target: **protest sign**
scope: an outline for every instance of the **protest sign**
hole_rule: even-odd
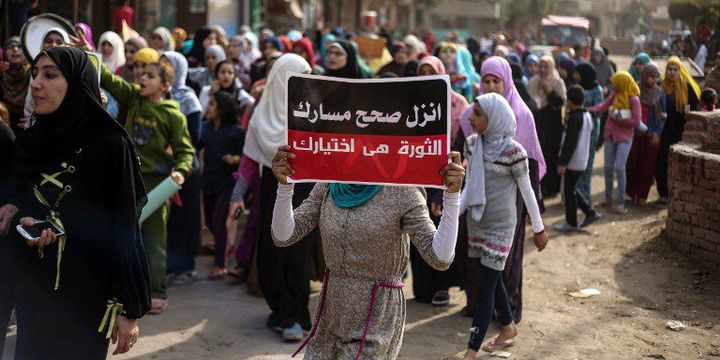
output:
[[[346,79],[300,74],[289,74],[287,80],[286,108],[287,112],[287,141],[296,157],[290,161],[296,172],[290,180],[296,182],[330,182],[441,187],[444,183],[439,171],[448,163],[447,157],[450,147],[450,83],[446,75],[405,78],[373,79]]]

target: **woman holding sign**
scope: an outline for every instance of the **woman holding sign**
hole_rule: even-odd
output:
[[[127,132],[102,109],[96,70],[83,51],[69,47],[57,47],[41,52],[33,65],[34,80],[31,86],[37,120],[34,126],[20,134],[16,142],[11,178],[17,186],[9,199],[19,210],[13,221],[9,246],[16,261],[17,299],[16,308],[20,325],[15,355],[17,359],[106,359],[109,337],[118,344],[113,354],[126,353],[138,339],[137,320],[150,309],[150,293],[148,267],[138,222],[139,213],[146,200],[136,153]],[[40,235],[23,237],[15,230],[18,223],[28,232]],[[51,227],[61,232],[45,230]],[[39,219],[48,221],[37,225]]]
[[[458,225],[459,193],[465,172],[460,163],[460,153],[450,153],[453,162],[438,170],[447,188],[443,195],[444,201],[443,215],[437,229],[432,223],[422,191],[414,187],[344,184],[335,183],[315,185],[308,199],[293,211],[292,197],[295,187],[287,181],[296,172],[288,162],[295,157],[288,145],[280,147],[273,161],[273,172],[279,183],[273,216],[272,229],[275,245],[283,247],[294,245],[315,228],[320,230],[327,269],[319,307],[310,336],[299,350],[309,344],[305,359],[396,359],[400,349],[405,317],[405,301],[402,291],[402,276],[408,260],[410,243],[417,247],[425,261],[438,270],[446,270],[453,261]]]

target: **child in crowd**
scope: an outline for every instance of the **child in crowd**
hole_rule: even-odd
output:
[[[591,134],[594,128],[592,115],[583,108],[585,94],[583,88],[578,85],[573,85],[567,91],[567,101],[566,105],[567,113],[562,145],[558,161],[558,172],[563,178],[565,209],[565,222],[556,226],[556,230],[563,232],[572,232],[578,230],[577,213],[578,206],[584,212],[585,218],[581,227],[585,227],[599,219],[601,215],[592,208],[591,203],[577,188],[577,182],[586,169],[591,146]]]
[[[194,152],[185,117],[180,110],[177,102],[165,99],[173,83],[174,73],[172,66],[158,62],[159,58],[157,52],[150,54],[155,61],[148,63],[144,62],[143,48],[136,56],[134,67],[137,73],[140,66],[144,67],[142,76],[138,76],[139,84],[132,84],[113,74],[106,66],[102,66],[101,75],[101,85],[127,109],[127,120],[125,127],[134,143],[140,162],[140,168],[146,188],[149,192],[169,176],[181,186],[191,172]],[[167,205],[163,205],[142,224],[142,234],[150,272],[152,305],[151,314],[161,314],[167,306],[166,281],[166,256],[167,242],[166,230],[168,212]]]
[[[710,88],[704,88],[701,93],[701,98],[702,106],[701,111],[705,111],[707,112],[716,110],[717,93],[714,89]]]
[[[203,155],[204,166],[203,173],[203,197],[205,221],[214,237],[215,245],[215,267],[210,276],[210,280],[217,280],[225,277],[227,273],[225,257],[226,253],[227,235],[226,222],[230,204],[230,200],[235,182],[233,174],[240,162],[244,145],[245,132],[237,122],[237,107],[235,97],[230,93],[223,91],[216,91],[211,94],[209,99],[205,117],[208,121],[203,125],[201,146],[204,150]]]
[[[471,125],[476,135],[470,137],[466,145],[468,162],[467,185],[461,196],[461,211],[468,210],[469,258],[478,262],[476,297],[473,324],[465,360],[475,359],[488,329],[494,310],[497,310],[501,331],[482,346],[483,350],[490,352],[501,350],[512,344],[517,333],[502,275],[512,244],[517,220],[516,195],[519,188],[530,215],[534,235],[533,239],[539,251],[544,250],[548,240],[530,180],[527,154],[523,146],[512,139],[516,129],[515,116],[511,107],[502,95],[490,92],[476,98],[471,118]]]
[[[602,112],[610,110],[604,131],[605,161],[604,165],[605,185],[605,200],[602,204],[606,207],[611,207],[613,203],[614,177],[617,176],[617,191],[614,201],[616,214],[623,215],[628,214],[625,206],[626,180],[626,166],[631,147],[635,129],[641,124],[641,113],[640,90],[632,75],[626,71],[619,71],[610,78],[613,89],[612,95],[602,103],[588,109],[592,112]]]

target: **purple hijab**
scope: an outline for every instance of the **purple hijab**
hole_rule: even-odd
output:
[[[512,108],[516,118],[517,126],[514,139],[523,146],[530,158],[538,162],[540,180],[546,174],[546,165],[539,142],[536,130],[534,118],[530,110],[520,96],[514,84],[512,76],[512,71],[508,62],[503,58],[497,56],[493,56],[483,62],[481,70],[481,77],[488,75],[493,75],[503,80],[504,86],[504,96]],[[464,134],[472,134],[472,129],[470,123],[470,118],[472,111],[472,105],[463,112],[461,119],[461,124]],[[481,85],[480,94],[484,93]]]
[[[89,25],[88,25],[84,23],[77,23],[75,26],[77,29],[78,27],[82,29],[84,34],[84,37],[86,41],[95,52],[96,48],[96,47],[93,41],[92,34],[93,36],[92,30]]]

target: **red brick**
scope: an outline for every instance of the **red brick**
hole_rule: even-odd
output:
[[[716,252],[716,244],[713,242],[712,242],[705,240],[700,239],[698,242],[699,247],[712,252]]]
[[[690,249],[690,254],[695,257],[706,260],[716,263],[720,263],[720,253],[711,252],[706,250],[699,247],[691,246]]]

